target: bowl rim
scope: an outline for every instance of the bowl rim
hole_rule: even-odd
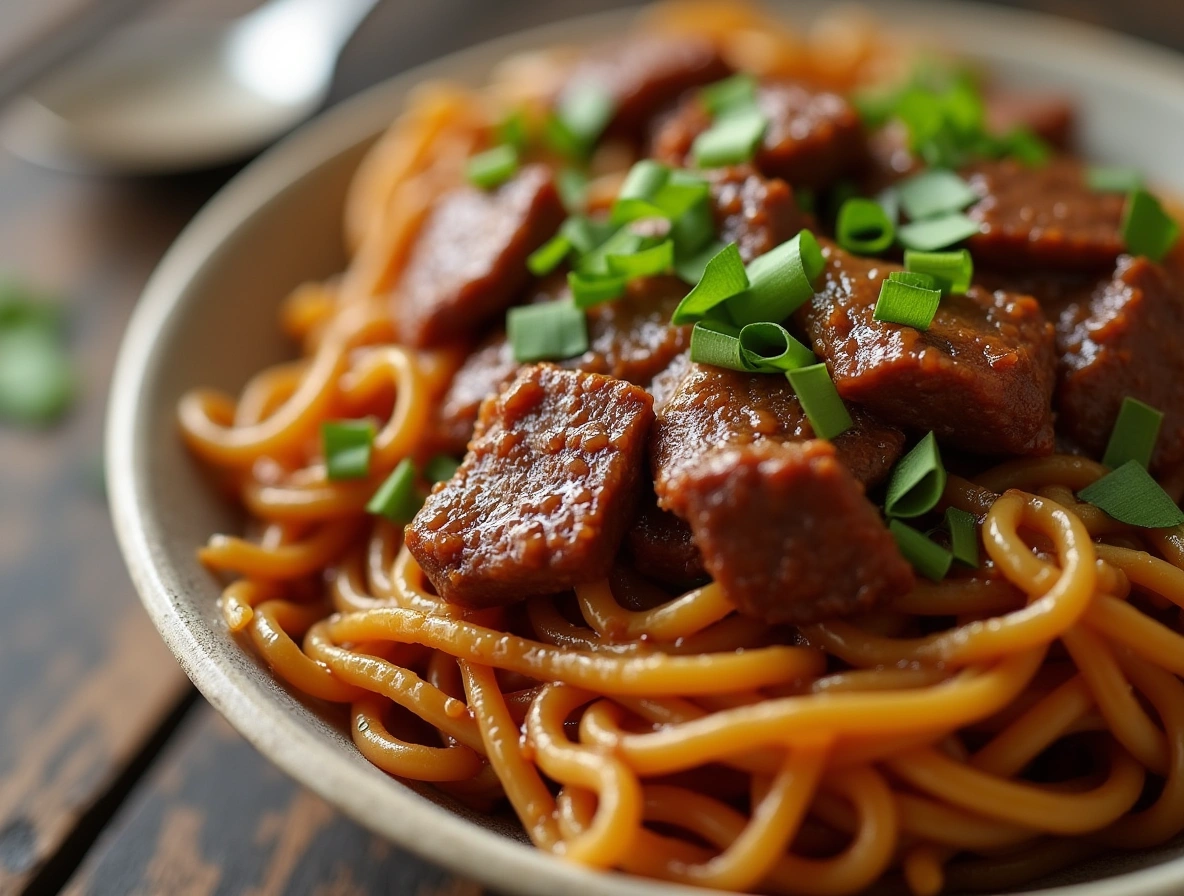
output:
[[[519,50],[606,33],[630,20],[638,9],[626,8],[553,22],[486,41],[421,64],[369,88],[306,123],[240,171],[211,198],[174,241],[147,282],[121,343],[110,390],[105,435],[105,462],[111,512],[120,549],[136,589],[155,627],[201,693],[251,744],[286,773],[368,829],[434,863],[485,885],[530,896],[549,896],[561,890],[575,896],[691,896],[705,892],[699,888],[586,869],[472,823],[400,785],[375,795],[362,769],[250,687],[245,673],[220,663],[179,613],[174,598],[185,582],[170,562],[162,527],[147,519],[146,459],[151,453],[152,420],[143,397],[146,375],[161,349],[156,338],[187,298],[188,285],[255,214],[296,186],[312,169],[382,132],[391,117],[392,101],[418,82],[464,70],[479,70]],[[891,0],[872,9],[877,21],[908,21],[973,31],[980,39],[998,37],[989,55],[1002,63],[1040,48],[1047,56],[1066,59],[1065,71],[1075,68],[1068,57],[1086,54],[1090,64],[1184,109],[1178,86],[1184,82],[1184,56],[1129,36],[1035,12],[939,0]],[[1093,881],[1026,892],[1031,896],[1169,896],[1184,888],[1184,857],[1143,869]],[[826,5],[825,0],[771,0],[769,8],[811,16]],[[258,724],[262,712],[270,725]]]

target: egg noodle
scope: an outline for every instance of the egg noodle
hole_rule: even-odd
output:
[[[507,799],[535,846],[575,863],[726,890],[840,896],[895,878],[915,894],[1007,888],[1104,850],[1148,848],[1184,830],[1184,640],[1184,531],[1131,529],[1076,501],[1073,494],[1108,471],[1092,461],[1064,456],[1009,462],[971,481],[951,475],[943,501],[979,517],[988,564],[937,584],[924,582],[883,612],[789,630],[737,615],[712,583],[679,596],[661,592],[626,566],[565,596],[476,612],[438,599],[401,541],[401,528],[364,512],[369,497],[401,458],[420,457],[431,412],[463,356],[458,351],[419,351],[395,345],[386,302],[419,223],[437,195],[461,180],[464,159],[484,143],[497,104],[536,102],[563,71],[566,55],[557,51],[510,59],[482,93],[443,83],[422,86],[358,171],[348,199],[345,229],[353,260],[341,278],[299,288],[283,307],[283,325],[305,347],[301,359],[259,372],[237,399],[201,389],[185,396],[178,411],[184,436],[196,454],[220,472],[257,524],[250,539],[215,534],[199,554],[209,569],[237,576],[225,589],[221,606],[229,630],[246,635],[279,678],[306,695],[348,707],[354,743],[370,762],[396,776],[434,783],[456,799],[485,810]],[[849,82],[892,62],[859,19],[835,19],[798,38],[735,6],[684,5],[652,12],[649,27],[700,29],[743,55],[745,67]],[[380,421],[367,480],[329,481],[317,450],[317,430],[324,420],[371,415]],[[592,194],[610,201],[632,157],[609,145],[594,157]]]

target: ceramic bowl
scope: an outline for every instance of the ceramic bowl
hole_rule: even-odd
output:
[[[112,388],[106,452],[110,499],[120,543],[138,592],[160,633],[202,693],[245,737],[282,769],[369,829],[437,863],[499,890],[532,896],[690,896],[703,891],[577,868],[530,847],[511,818],[475,815],[425,787],[412,787],[383,773],[359,756],[337,716],[324,707],[303,701],[280,685],[246,645],[229,636],[216,607],[220,586],[195,558],[194,549],[214,531],[237,531],[241,519],[214,491],[179,439],[173,411],[180,394],[201,383],[237,391],[253,371],[292,355],[276,324],[278,303],[295,284],[340,270],[345,262],[340,222],[346,185],[365,149],[398,113],[407,90],[424,79],[442,76],[479,84],[494,64],[512,52],[564,42],[578,44],[620,32],[629,17],[619,13],[554,24],[466,50],[398,76],[320,117],[246,168],[205,207],[176,241],[149,282],[124,339]],[[951,2],[876,4],[876,14],[895,27],[924,29],[945,46],[984,63],[1017,85],[1041,85],[1071,92],[1081,103],[1084,145],[1090,157],[1136,166],[1162,185],[1184,194],[1184,59],[1136,41],[1037,15]],[[1041,882],[1039,892],[1061,896],[1170,896],[1184,892],[1184,844],[1096,859]],[[805,22],[824,2],[789,1],[774,5],[794,22]]]

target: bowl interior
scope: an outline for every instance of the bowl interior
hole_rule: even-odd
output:
[[[702,892],[574,869],[517,843],[523,835],[508,817],[474,816],[428,787],[412,788],[371,767],[351,746],[341,711],[299,699],[277,683],[251,650],[228,635],[217,610],[218,584],[195,560],[194,549],[214,531],[238,531],[241,515],[218,497],[177,436],[173,409],[182,392],[204,384],[236,392],[254,371],[294,354],[277,327],[278,303],[297,283],[340,271],[345,262],[340,222],[346,185],[365,149],[397,113],[406,90],[422,79],[441,76],[477,83],[504,56],[520,49],[617,33],[627,18],[612,14],[531,31],[441,60],[380,86],[309,126],[247,169],[194,220],[154,275],[126,337],[115,379],[108,436],[108,475],[117,530],[134,579],[158,627],[191,677],[233,724],[286,771],[373,829],[428,857],[493,885],[523,893],[624,894]],[[1028,15],[958,4],[889,6],[883,20],[932,34],[935,42],[988,64],[1010,82],[1066,89],[1081,103],[1085,149],[1091,157],[1140,167],[1158,183],[1184,193],[1184,90],[1184,64],[1168,54],[1117,37]],[[1162,864],[1184,854],[1182,845],[1128,855],[1110,856],[1064,871],[1044,883],[1066,896],[1184,892],[1184,862]],[[778,3],[794,21],[810,17],[822,3]],[[1098,878],[1148,869],[1118,881]]]

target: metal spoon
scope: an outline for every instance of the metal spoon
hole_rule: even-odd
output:
[[[36,163],[63,169],[139,174],[178,172],[234,161],[262,148],[314,112],[327,97],[339,52],[378,0],[271,0],[252,13],[224,25],[208,27],[151,22],[119,32],[77,61],[49,77],[16,103],[0,121],[0,139],[15,153]]]

